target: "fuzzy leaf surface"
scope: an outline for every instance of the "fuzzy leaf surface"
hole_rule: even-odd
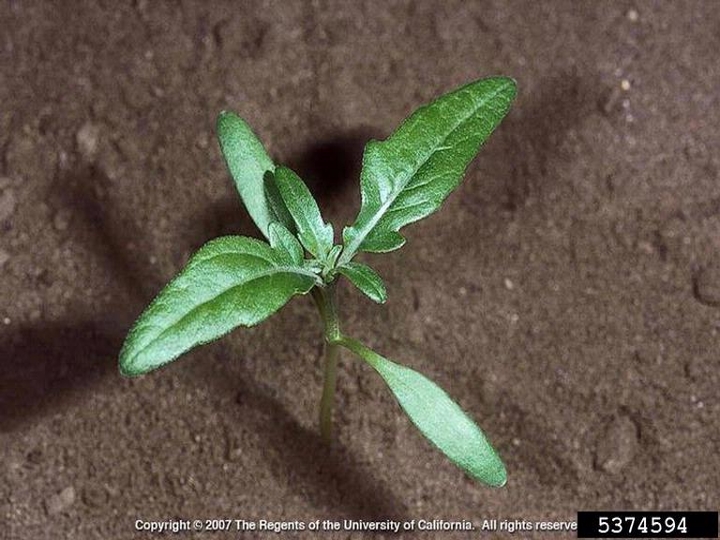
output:
[[[266,171],[264,180],[265,195],[271,215],[289,231],[295,235],[297,232],[296,225],[279,191],[276,182],[274,172]]]
[[[248,212],[262,233],[267,239],[269,224],[274,221],[281,221],[281,217],[275,215],[269,204],[265,193],[264,178],[266,173],[274,171],[275,165],[267,154],[261,142],[253,132],[248,124],[233,112],[224,111],[218,116],[216,129],[222,153],[239,194]]]
[[[372,300],[381,304],[385,303],[387,296],[386,288],[382,279],[375,270],[368,266],[357,262],[349,262],[338,268],[338,271],[345,276],[362,292]]]
[[[281,196],[296,225],[299,239],[308,252],[320,260],[324,260],[333,246],[334,234],[332,225],[324,222],[317,204],[310,191],[301,179],[290,169],[280,165],[275,172],[275,181]]]
[[[307,293],[317,281],[316,276],[295,262],[294,258],[286,249],[275,249],[260,240],[237,236],[216,238],[195,253],[184,269],[164,288],[137,320],[128,335],[120,354],[120,371],[127,376],[140,375],[166,364],[192,348],[219,338],[238,326],[252,326],[264,320],[283,306],[293,295]]]
[[[292,263],[302,267],[303,263],[303,250],[302,246],[294,235],[283,225],[277,222],[272,222],[269,227],[269,236],[270,244],[273,249],[284,251],[289,255]]]
[[[401,247],[406,240],[398,233],[402,227],[423,218],[436,211],[445,199],[461,182],[466,168],[480,148],[507,113],[516,93],[516,84],[511,78],[495,77],[473,82],[443,96],[416,111],[385,141],[370,141],[365,148],[361,178],[361,209],[354,223],[343,231],[345,249],[339,263],[348,262],[358,251],[375,252],[388,252]]]
[[[490,486],[499,487],[506,483],[507,477],[505,468],[497,453],[481,430],[453,400],[440,387],[420,373],[386,359],[352,338],[342,337],[340,344],[357,354],[369,363],[385,381],[395,396],[399,404],[422,433],[455,464],[474,478]]]

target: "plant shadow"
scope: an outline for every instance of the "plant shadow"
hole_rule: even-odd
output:
[[[68,232],[73,241],[82,245],[97,258],[99,268],[115,292],[108,308],[72,305],[72,320],[29,324],[2,334],[0,338],[0,432],[11,433],[50,413],[64,411],[70,404],[80,402],[107,377],[118,376],[117,358],[124,336],[132,321],[162,284],[162,277],[137,254],[147,252],[142,231],[120,211],[113,212],[105,193],[109,180],[101,170],[91,166],[74,170],[57,182],[62,188],[49,194],[49,203],[72,214],[72,225]],[[260,410],[273,421],[251,426],[282,456],[285,477],[300,484],[307,484],[311,501],[329,508],[341,508],[350,516],[367,518],[400,517],[405,511],[403,506],[382,483],[373,479],[372,471],[363,466],[350,450],[337,445],[329,450],[314,432],[301,426],[289,411],[251,378],[237,381],[227,377],[210,378],[219,392],[251,396],[246,405]],[[245,217],[237,201],[228,198],[218,201],[211,209],[201,211],[185,237],[189,251],[215,236],[255,230],[249,217]],[[329,178],[329,174],[349,170],[350,165],[340,161],[328,169],[322,169],[314,179],[321,184]],[[314,155],[318,150],[314,147],[299,157],[302,172],[302,157]],[[196,384],[192,369],[187,376],[187,384]],[[235,422],[248,421],[246,415],[236,415]],[[325,196],[332,197],[335,192],[329,188]]]
[[[11,432],[37,417],[51,411],[62,411],[68,403],[91,391],[93,387],[112,372],[118,373],[115,367],[116,354],[122,342],[117,335],[108,335],[92,321],[82,321],[74,324],[51,323],[40,326],[24,326],[16,330],[8,340],[0,343],[0,432]]]
[[[522,108],[515,107],[505,119],[498,130],[492,137],[491,144],[482,151],[481,162],[485,172],[482,184],[486,183],[485,178],[491,183],[492,197],[506,210],[515,212],[523,208],[530,197],[537,197],[552,180],[550,176],[551,165],[562,155],[561,142],[569,131],[575,129],[586,117],[598,110],[598,103],[606,92],[598,74],[582,74],[572,69],[541,80],[536,91],[526,99],[521,94]],[[478,194],[470,192],[470,199],[475,198]]]
[[[92,253],[109,284],[114,281],[117,285],[110,290],[118,291],[102,309],[79,305],[78,300],[66,307],[70,321],[54,321],[23,325],[2,338],[0,342],[0,431],[12,431],[49,411],[62,410],[68,402],[86,392],[109,373],[117,373],[116,360],[124,332],[131,324],[133,315],[149,295],[158,278],[151,270],[140,265],[134,253],[145,246],[141,244],[143,236],[133,223],[107,211],[104,200],[109,179],[102,171],[92,166],[84,166],[60,177],[46,199],[52,207],[71,215],[69,236]]]
[[[228,418],[228,425],[236,425],[240,422],[263,438],[269,448],[268,455],[275,454],[273,461],[273,472],[281,481],[292,485],[294,490],[301,492],[314,507],[337,511],[348,517],[356,519],[405,519],[407,509],[388,487],[376,479],[371,468],[361,463],[352,450],[336,442],[329,446],[323,441],[316,430],[302,426],[291,412],[279,401],[272,396],[272,389],[256,381],[250,373],[241,366],[234,366],[234,370],[214,370],[210,362],[193,364],[188,375],[192,380],[202,380],[212,384],[218,397],[233,397],[234,406],[223,410],[221,414]],[[230,345],[220,343],[218,365],[227,366],[237,355]]]
[[[297,172],[307,185],[317,200],[325,219],[330,220],[338,225],[350,222],[358,211],[360,198],[359,178],[362,164],[362,158],[365,145],[370,138],[378,138],[378,131],[368,126],[361,126],[344,132],[335,132],[302,150],[291,154],[288,160],[288,166]]]

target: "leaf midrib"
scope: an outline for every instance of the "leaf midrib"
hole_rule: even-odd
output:
[[[493,99],[511,84],[507,82],[499,87],[491,94],[484,97],[472,111],[471,113],[465,116],[458,122],[454,126],[428,154],[418,166],[403,181],[400,188],[392,191],[386,202],[382,204],[380,208],[371,219],[366,226],[360,229],[353,240],[344,250],[339,264],[343,264],[349,262],[355,255],[359,247],[368,235],[382,218],[387,210],[402,192],[409,182],[417,173],[432,157],[449,137],[473,116],[477,113],[480,108]]]

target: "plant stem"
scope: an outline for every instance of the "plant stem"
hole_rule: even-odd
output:
[[[337,362],[339,354],[339,346],[334,343],[326,343],[325,350],[324,380],[323,391],[320,404],[320,430],[322,438],[329,445],[332,439],[332,413],[336,382]]]
[[[313,295],[324,323],[325,346],[324,355],[324,378],[323,391],[320,403],[320,415],[319,419],[321,436],[326,443],[331,443],[332,421],[332,413],[336,382],[337,365],[339,354],[339,342],[341,336],[337,311],[336,294],[336,281],[324,287],[313,288]]]

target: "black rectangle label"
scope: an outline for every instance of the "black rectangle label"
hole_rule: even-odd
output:
[[[577,538],[718,538],[718,512],[690,511],[667,512],[619,511],[580,511],[577,517]]]

